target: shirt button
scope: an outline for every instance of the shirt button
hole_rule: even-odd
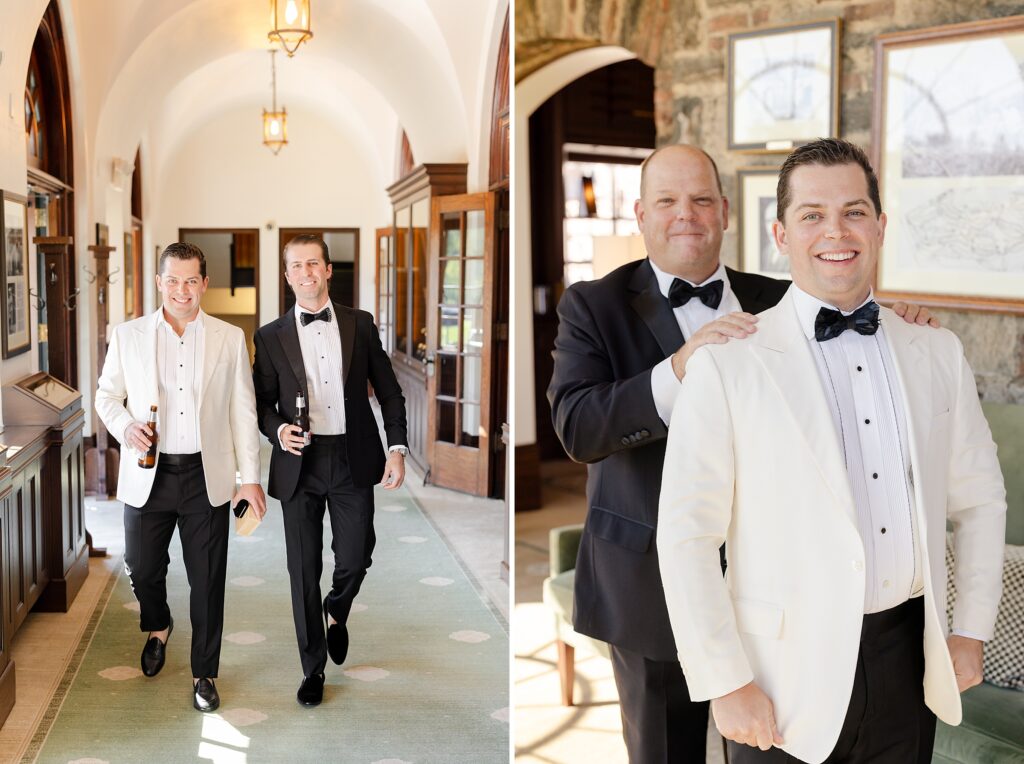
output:
[[[882,586],[883,584],[883,588],[889,588],[890,586],[890,581],[888,580],[884,580]]]
[[[872,473],[872,478],[874,479],[878,479],[878,473]]]
[[[885,534],[887,531],[888,530],[884,527],[883,526],[880,530],[881,534]]]
[[[862,371],[862,367],[858,365],[856,368],[856,369],[858,372]]]
[[[854,560],[852,563],[853,570],[859,572],[863,570],[864,566],[863,562],[859,560]]]
[[[866,424],[870,424],[871,419],[865,419],[864,422]]]

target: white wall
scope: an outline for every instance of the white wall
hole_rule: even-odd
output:
[[[374,164],[331,123],[307,111],[289,112],[288,143],[276,157],[261,144],[260,111],[246,107],[222,114],[185,138],[165,167],[165,173],[154,181],[153,195],[148,206],[147,228],[152,231],[152,245],[146,256],[149,269],[154,268],[153,245],[165,246],[177,239],[179,228],[235,227],[260,229],[259,320],[263,324],[277,317],[280,273],[278,227],[360,227],[360,307],[372,310],[374,291],[374,229],[389,223],[390,203],[384,190],[390,180],[381,176]]]

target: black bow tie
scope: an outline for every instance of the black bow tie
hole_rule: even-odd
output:
[[[724,284],[722,280],[716,280],[701,286],[696,287],[681,279],[675,278],[670,286],[668,298],[671,306],[675,308],[685,305],[694,297],[698,298],[704,305],[712,309],[717,309],[721,302],[723,294]]]
[[[844,315],[839,311],[821,307],[815,321],[815,338],[819,343],[837,337],[847,329],[851,329],[862,335],[874,335],[877,331],[879,324],[879,306],[872,300],[859,308],[849,316]]]
[[[331,313],[330,308],[326,308],[317,314],[302,312],[300,314],[300,321],[302,326],[306,326],[310,323],[320,320],[329,323],[331,320]]]

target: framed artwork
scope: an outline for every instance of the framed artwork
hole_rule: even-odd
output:
[[[1024,160],[1024,15],[883,35],[876,41],[876,72],[873,135],[874,161],[888,223],[877,275],[878,295],[892,299],[907,298],[925,305],[1024,313]]]
[[[728,54],[728,146],[730,150],[757,152],[783,152],[821,137],[837,136],[839,101],[838,92],[840,19],[826,21],[761,29],[729,35]]]
[[[96,244],[100,246],[105,246],[109,245],[109,229],[107,225],[100,223],[96,223]]]
[[[135,269],[133,243],[133,237],[132,232],[124,232],[124,269],[125,301],[125,316],[126,320],[134,318],[135,300]]]
[[[0,295],[4,324],[2,336],[2,357],[6,359],[29,350],[31,342],[30,335],[29,284],[27,205],[26,197],[4,191],[2,195],[2,213],[0,217],[0,227],[2,234],[0,241],[0,270],[3,274],[3,289]]]
[[[739,204],[737,214],[739,227],[740,270],[776,278],[790,279],[789,260],[778,251],[772,233],[772,225],[776,218],[777,204],[776,193],[778,178],[778,168],[743,168],[738,171],[738,188]]]

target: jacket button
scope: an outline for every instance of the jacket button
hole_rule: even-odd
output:
[[[625,437],[622,437],[620,442],[624,445],[629,445],[630,441],[628,437],[624,436]]]
[[[650,432],[646,429],[642,429],[640,433],[642,437],[646,438],[650,436]]]
[[[852,565],[853,571],[860,572],[864,569],[864,565],[862,561],[858,560],[853,560]]]

